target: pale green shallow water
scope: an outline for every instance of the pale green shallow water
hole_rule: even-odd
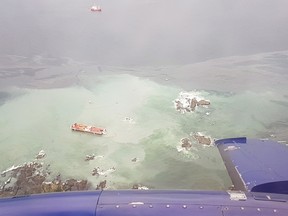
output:
[[[107,188],[111,189],[122,188],[131,188],[133,184],[139,183],[150,188],[165,189],[207,189],[220,190],[227,189],[231,184],[223,163],[216,147],[205,147],[196,145],[186,153],[177,151],[181,138],[186,137],[191,133],[201,132],[215,139],[238,136],[243,136],[263,138],[273,138],[284,139],[287,131],[287,89],[281,86],[275,90],[271,88],[261,91],[247,90],[234,92],[211,90],[198,90],[197,93],[212,103],[208,108],[199,108],[196,112],[182,114],[175,110],[173,103],[181,91],[190,91],[194,89],[181,88],[176,85],[163,85],[143,76],[120,73],[113,69],[115,73],[103,74],[77,74],[77,83],[65,87],[42,89],[10,87],[9,93],[16,96],[2,103],[0,107],[0,124],[1,128],[0,143],[1,147],[0,170],[32,160],[39,151],[43,149],[47,155],[43,161],[51,165],[52,177],[60,173],[65,178],[71,178],[88,179],[95,186],[102,180],[107,179]],[[75,122],[105,127],[107,131],[106,136],[97,136],[70,131],[70,126]],[[108,173],[99,177],[91,175],[92,170],[97,167]],[[86,154],[94,154],[99,157],[91,161],[84,161]],[[133,119],[132,123],[125,121],[125,116]],[[132,158],[137,158],[137,162],[132,162]],[[116,168],[114,172],[110,172],[112,168]]]

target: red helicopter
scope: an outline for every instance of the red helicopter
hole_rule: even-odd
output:
[[[102,10],[100,6],[96,4],[94,4],[91,8],[90,10],[93,12],[101,12]]]
[[[102,10],[100,6],[94,5],[93,5],[90,10],[93,12],[101,12]]]

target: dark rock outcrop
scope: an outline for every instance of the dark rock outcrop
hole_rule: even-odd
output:
[[[207,145],[211,145],[212,143],[211,139],[208,137],[202,136],[204,135],[194,134],[193,137],[197,140],[199,144]]]
[[[188,138],[182,138],[181,141],[181,147],[186,149],[187,150],[191,148],[192,146],[191,140]]]
[[[44,165],[44,163],[39,161],[41,159],[46,155],[44,151],[40,151],[36,158],[33,162],[29,162],[18,166],[14,166],[14,165],[1,173],[0,186],[0,197],[7,197],[23,195],[43,193],[52,192],[77,191],[78,190],[87,190],[91,187],[87,180],[79,180],[73,179],[62,180],[59,175],[51,181],[47,181],[50,177],[51,172],[49,171],[50,165]]]
[[[103,181],[102,181],[97,185],[96,190],[102,190],[106,188],[107,181],[105,180]]]

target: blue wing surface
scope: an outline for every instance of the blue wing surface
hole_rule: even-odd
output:
[[[242,137],[236,138],[217,140],[215,143],[219,150],[232,181],[236,190],[256,192],[263,192],[284,194],[288,194],[288,147],[284,144],[269,140],[251,139]]]

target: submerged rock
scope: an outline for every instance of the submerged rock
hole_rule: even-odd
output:
[[[134,184],[132,188],[132,189],[143,190],[149,190],[149,188],[140,184]]]
[[[95,155],[94,154],[92,155],[86,155],[85,160],[86,161],[94,160],[95,159]]]
[[[21,166],[17,166],[13,165],[13,166],[9,168],[4,171],[1,172],[1,176],[4,177],[6,177],[6,173],[13,172],[17,172],[18,170],[19,169],[23,166],[19,165]]]
[[[186,149],[187,150],[192,147],[192,144],[190,139],[188,138],[182,138],[181,141],[181,147]]]
[[[94,175],[98,176],[100,175],[100,173],[99,175],[100,169],[98,166],[96,169],[95,167],[92,171],[92,176],[96,176]]]
[[[134,124],[135,122],[133,118],[129,117],[125,117],[123,121],[127,122],[131,124]]]
[[[41,159],[45,157],[46,155],[45,151],[43,150],[41,150],[36,157],[36,159]]]
[[[105,180],[103,181],[102,181],[97,185],[96,190],[102,190],[106,188],[107,181]]]
[[[199,101],[197,101],[197,106],[205,106],[210,105],[210,102],[207,100],[203,100],[203,99]]]
[[[96,168],[95,167],[92,171],[92,175],[95,176],[95,175],[97,176],[101,175],[102,176],[107,176],[107,175],[112,173],[117,170],[116,169],[115,167],[110,168],[106,170],[104,170],[102,169],[101,171],[99,167]]]

